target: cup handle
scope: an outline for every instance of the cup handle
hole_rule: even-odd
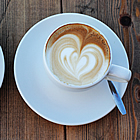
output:
[[[110,67],[109,71],[106,77],[105,78],[105,79],[113,81],[122,82],[128,82],[130,80],[131,76],[131,71],[128,69],[121,66],[116,65],[112,64]]]

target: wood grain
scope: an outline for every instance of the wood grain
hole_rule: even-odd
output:
[[[0,140],[23,140],[25,139],[30,140],[41,140],[45,139],[50,140],[93,140],[139,140],[140,136],[140,67],[140,0],[72,0],[0,0],[0,44],[4,52],[6,68],[4,81],[0,93]],[[20,41],[26,32],[36,23],[46,17],[63,12],[74,12],[89,15],[93,17],[98,19],[108,25],[118,36],[124,45],[129,59],[130,64],[130,68],[132,71],[132,78],[128,85],[127,89],[123,98],[127,111],[127,115],[123,116],[119,113],[118,109],[116,108],[107,115],[101,119],[95,122],[88,124],[80,126],[64,126],[55,124],[48,121],[42,118],[32,111],[23,100],[20,95],[16,87],[13,71],[14,58],[16,50]],[[131,21],[129,24],[129,19]]]

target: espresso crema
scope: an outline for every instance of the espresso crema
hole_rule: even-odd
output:
[[[52,73],[61,81],[69,85],[73,85],[77,86],[86,85],[90,84],[101,78],[104,75],[108,68],[110,64],[110,50],[107,42],[105,39],[98,31],[87,25],[76,23],[78,24],[68,24],[63,26],[59,28],[51,35],[46,44],[46,58],[47,64]]]

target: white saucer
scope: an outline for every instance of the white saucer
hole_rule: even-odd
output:
[[[0,47],[0,88],[2,85],[3,80],[4,76],[5,68],[5,63],[3,54],[1,46]]]
[[[115,106],[115,104],[106,81],[104,79],[102,82],[95,86],[82,92],[76,92],[68,91],[61,89],[52,83],[47,76],[46,71],[43,64],[43,50],[44,44],[49,34],[58,26],[65,23],[70,22],[84,22],[88,24],[92,25],[101,30],[103,34],[107,37],[109,42],[112,47],[113,55],[113,63],[123,66],[128,68],[129,66],[127,55],[123,46],[121,42],[111,29],[101,22],[93,18],[86,15],[79,14],[73,13],[68,13],[66,14],[60,14],[49,17],[41,21],[32,27],[25,35],[21,41],[18,47],[15,58],[14,65],[14,73],[17,86],[20,93],[23,98],[30,108],[34,111],[39,115],[48,120],[59,124],[68,125],[80,125],[92,122],[97,120],[101,118],[110,112]],[[122,98],[127,86],[127,83],[118,83],[114,82]]]

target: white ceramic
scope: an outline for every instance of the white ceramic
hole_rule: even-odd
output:
[[[74,22],[69,22],[71,23],[63,24],[61,25],[56,28],[48,37],[45,43],[44,44],[43,55],[43,59],[45,67],[46,67],[47,73],[49,77],[52,81],[58,85],[56,86],[62,86],[59,88],[66,88],[64,89],[68,88],[74,91],[78,91],[74,89],[78,89],[82,91],[84,87],[85,88],[88,88],[97,84],[105,78],[106,79],[115,81],[120,82],[128,82],[130,80],[131,76],[131,71],[129,69],[122,67],[121,66],[112,64],[112,47],[109,42],[105,35],[98,29],[96,28],[92,25],[90,25],[86,23],[81,22],[77,22],[75,23],[79,23],[82,24],[87,25],[95,29],[102,35],[103,35],[107,42],[109,46],[110,52],[110,63],[108,68],[102,77],[97,79],[95,82],[85,85],[78,86],[65,83],[66,82],[63,82],[57,78],[50,69],[47,63],[46,58],[46,44],[48,41],[50,37],[54,32],[63,26],[69,24],[73,24]],[[118,56],[119,58],[119,55]]]
[[[1,45],[0,48],[0,88],[2,86],[3,78],[4,78],[5,66],[4,56],[2,50]]]
[[[85,90],[78,92],[67,91],[60,88],[52,83],[46,74],[46,70],[43,63],[43,56],[42,54],[45,42],[50,33],[60,25],[69,22],[85,22],[88,24],[92,25],[102,31],[103,34],[107,37],[109,42],[112,47],[112,63],[118,65],[122,66],[129,69],[129,64],[126,52],[120,40],[111,29],[101,22],[96,19],[86,15],[73,13],[66,13],[64,14],[60,14],[49,17],[41,21],[32,27],[25,35],[21,41],[17,49],[14,62],[14,70],[15,80],[19,91],[21,95],[30,108],[42,117],[48,120],[59,124],[68,125],[80,125],[89,123],[97,120],[101,118],[110,112],[115,106],[115,104],[108,86],[106,80],[104,80],[95,86]],[[121,83],[113,82],[119,91],[121,98],[124,94],[128,83]]]

